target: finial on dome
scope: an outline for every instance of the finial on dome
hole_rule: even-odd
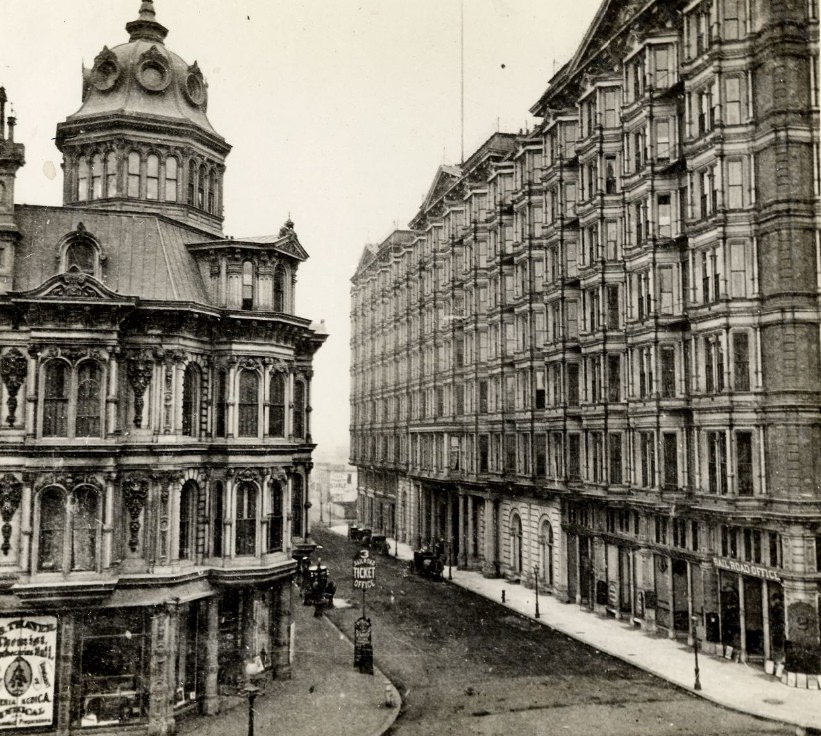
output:
[[[156,21],[156,15],[154,7],[153,0],[143,0],[140,7],[138,19],[127,24],[126,29],[130,36],[130,41],[145,40],[162,44],[169,30]]]

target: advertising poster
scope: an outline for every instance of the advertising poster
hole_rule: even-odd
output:
[[[55,661],[57,648],[57,618],[52,616],[18,616],[0,618],[0,730],[15,730],[21,728],[51,726],[53,718]]]

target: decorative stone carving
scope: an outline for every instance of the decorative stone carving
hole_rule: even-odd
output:
[[[22,493],[23,483],[10,473],[6,473],[0,480],[0,516],[2,516],[2,544],[0,547],[4,555],[7,555],[11,547],[10,540],[12,527],[10,522],[19,505],[22,498]]]
[[[9,397],[7,401],[8,415],[6,420],[9,426],[14,426],[17,404],[17,394],[26,376],[27,366],[27,359],[17,348],[13,348],[0,358],[0,375],[7,390]]]
[[[252,481],[261,482],[261,473],[260,469],[248,467],[236,472],[236,477],[237,481]]]
[[[137,550],[139,537],[140,525],[139,518],[148,497],[149,481],[147,476],[139,474],[127,477],[122,482],[123,501],[130,516],[129,530],[130,532],[129,547],[133,553]]]
[[[51,485],[58,485],[68,490],[85,485],[90,486],[102,493],[104,489],[102,482],[93,474],[80,473],[76,474],[66,472],[60,472],[58,473],[48,473],[37,476],[34,486],[34,490],[37,491]]]
[[[127,371],[129,382],[135,395],[134,402],[134,426],[139,429],[142,424],[142,418],[144,406],[144,393],[150,383],[154,365],[150,355],[147,351],[143,351],[136,356],[131,358],[128,363]]]

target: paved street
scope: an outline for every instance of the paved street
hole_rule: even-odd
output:
[[[516,614],[501,606],[448,583],[430,581],[409,573],[405,562],[379,556],[376,588],[367,594],[367,610],[372,622],[376,663],[397,686],[404,699],[402,713],[390,733],[398,735],[455,734],[587,734],[599,732],[611,735],[677,734],[721,735],[740,734],[794,734],[793,728],[740,715],[693,697],[658,679]],[[338,584],[338,598],[352,602],[353,607],[335,609],[328,614],[341,629],[352,635],[354,621],[361,613],[361,594],[353,595],[350,568],[357,545],[316,526],[313,535],[323,547],[321,555]]]

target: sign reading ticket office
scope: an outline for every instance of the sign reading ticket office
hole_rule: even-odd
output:
[[[0,618],[0,730],[50,726],[53,720],[54,684],[57,632],[57,618],[52,616],[19,616]]]

